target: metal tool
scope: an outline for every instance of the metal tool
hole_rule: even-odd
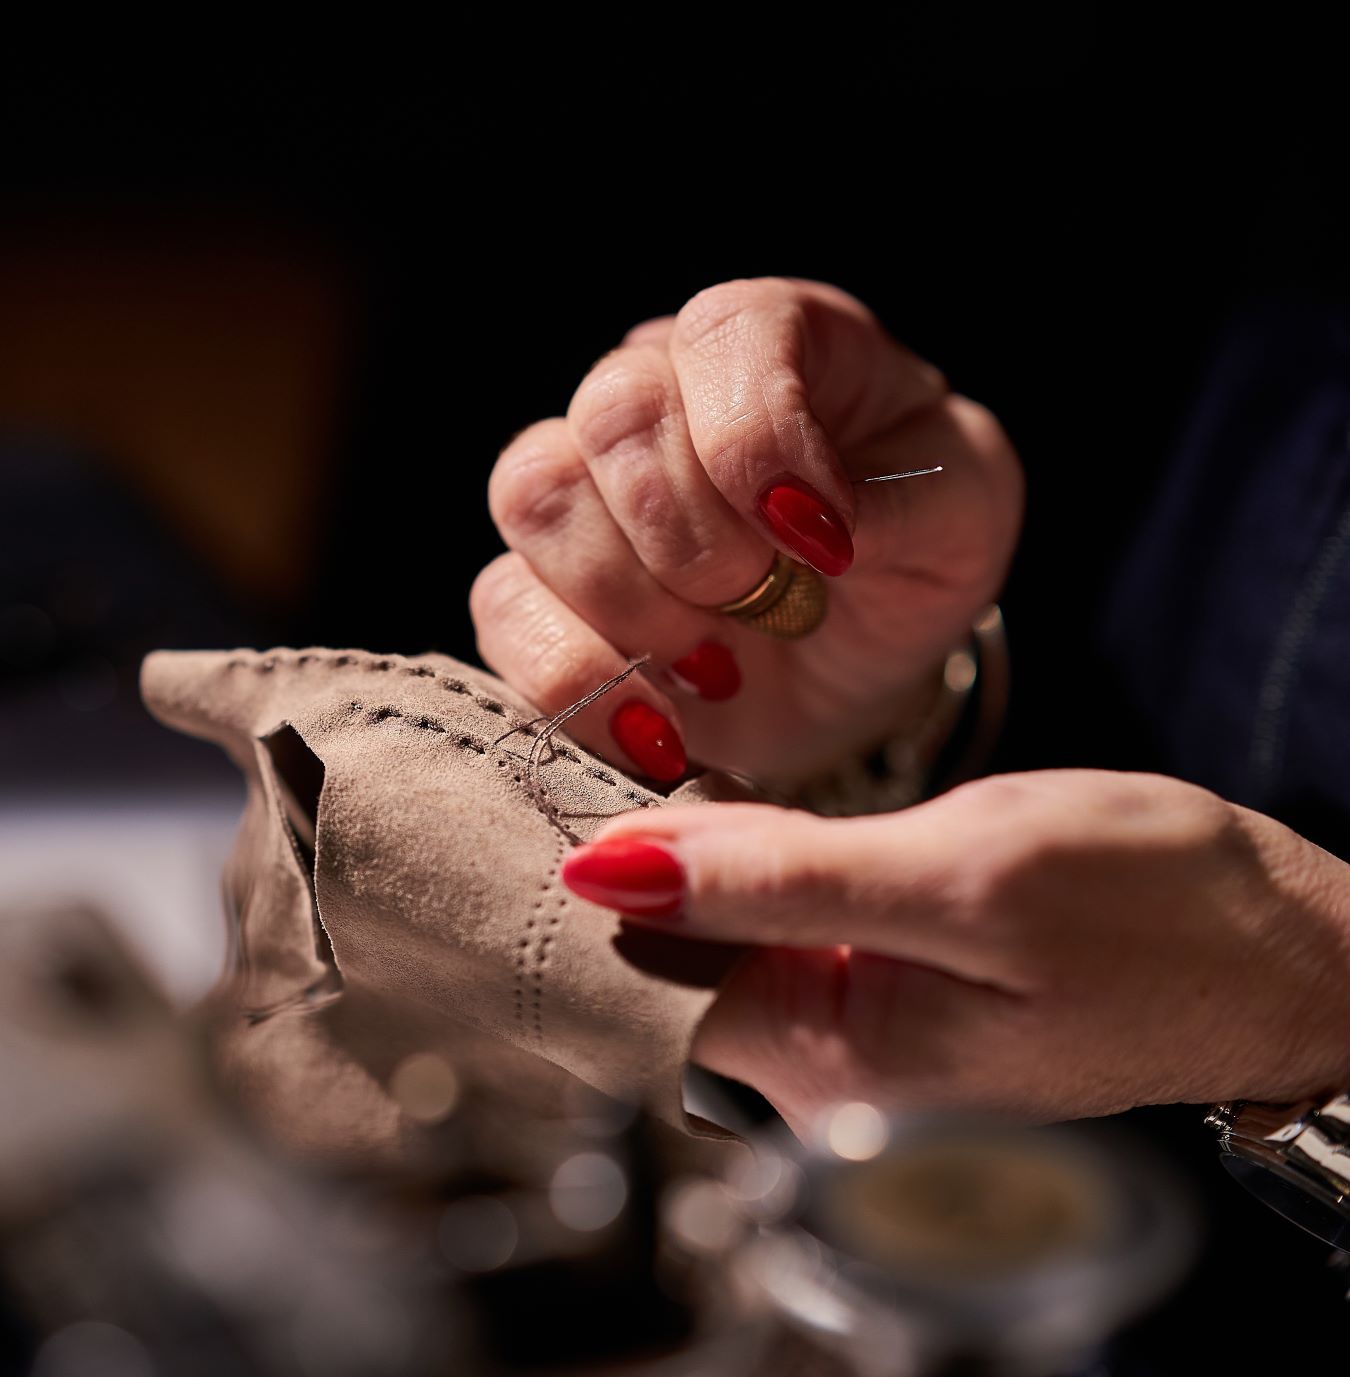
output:
[[[943,465],[935,466],[876,476],[855,480],[855,485],[888,482],[897,480],[939,473],[943,471]]]

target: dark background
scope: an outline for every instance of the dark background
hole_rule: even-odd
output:
[[[1258,293],[1344,290],[1341,130],[1315,80],[1295,92],[1273,86],[1270,62],[1231,72],[1219,54],[1164,77],[1134,64],[1089,21],[1022,17],[993,28],[914,9],[894,19],[772,43],[751,28],[662,41],[533,32],[526,51],[480,23],[441,39],[333,53],[195,50],[186,61],[33,53],[7,70],[0,175],[10,228],[89,243],[147,237],[277,244],[283,263],[321,264],[343,302],[343,352],[310,503],[317,525],[304,571],[283,588],[228,588],[244,623],[290,640],[472,653],[464,592],[497,544],[485,514],[484,478],[505,439],[533,419],[561,412],[586,368],[639,319],[672,311],[699,288],[730,277],[781,272],[833,281],[865,299],[904,340],[999,415],[1021,451],[1030,481],[1027,538],[1007,603],[1019,640],[1019,708],[1040,721],[1043,695],[1080,676],[1037,663],[1092,613],[1100,582],[1160,471],[1209,348],[1233,310]],[[268,506],[265,483],[241,500]]]
[[[309,466],[300,476],[245,465],[201,509],[248,525],[290,480],[300,515],[265,539],[295,545],[286,575],[260,585],[158,497],[169,479],[149,460],[127,480],[127,440],[1,408],[0,607],[39,608],[49,624],[0,623],[10,785],[37,768],[22,744],[71,714],[70,676],[109,666],[117,686],[105,718],[81,729],[114,749],[107,723],[134,719],[134,663],[151,644],[316,643],[473,655],[465,598],[474,573],[498,548],[483,494],[495,453],[524,424],[561,411],[587,367],[638,320],[676,310],[696,290],[729,277],[784,273],[834,281],[867,301],[904,340],[1000,416],[1022,454],[1030,481],[1027,531],[1005,604],[1015,653],[1015,698],[1002,764],[1149,763],[1097,666],[1092,626],[1115,559],[1155,486],[1208,352],[1234,310],[1269,293],[1332,297],[1345,293],[1344,123],[1330,91],[1300,69],[1318,36],[1274,35],[1292,63],[1256,42],[1236,65],[1206,47],[1145,67],[1085,18],[987,23],[916,9],[894,19],[779,36],[667,14],[662,37],[472,20],[438,37],[415,33],[345,49],[193,41],[174,56],[12,50],[5,59],[0,185],[6,211],[0,258],[21,281],[53,243],[117,277],[123,247],[140,239],[209,266],[239,246],[323,286],[341,339]],[[1316,1344],[1344,1320],[1321,1247],[1237,1196],[1220,1175],[1194,1108],[1140,1116],[1208,1196],[1218,1231],[1202,1278],[1144,1339],[1158,1372],[1226,1350],[1221,1324],[1272,1332],[1291,1324]],[[65,617],[49,592],[77,566],[106,611]],[[43,769],[97,775],[96,749],[53,759],[44,743]],[[231,415],[229,366],[220,368],[221,414]]]

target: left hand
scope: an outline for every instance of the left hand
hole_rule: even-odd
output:
[[[575,891],[644,924],[692,937],[751,944],[698,1030],[694,1060],[759,1089],[796,1129],[828,1103],[857,1098],[885,1105],[975,1107],[1045,1121],[1112,1113],[1140,1104],[1239,1098],[1280,1101],[1350,1086],[1350,867],[1271,820],[1176,780],[1150,775],[1068,770],[986,778],[899,814],[840,820],[746,803],[642,811],[615,820],[569,859],[563,877]]]
[[[744,772],[775,788],[791,788],[926,715],[945,660],[1001,586],[1021,521],[1023,481],[1017,457],[997,420],[976,402],[951,394],[941,373],[896,342],[861,301],[830,285],[796,279],[766,278],[720,283],[697,294],[675,316],[641,323],[582,380],[565,416],[535,423],[506,446],[488,482],[489,508],[509,551],[479,572],[469,600],[483,661],[545,715],[567,708],[642,654],[653,657],[644,672],[568,720],[568,735],[627,769],[669,783],[683,775],[688,759]],[[819,630],[799,641],[774,640],[714,610],[758,585],[776,550],[812,564],[830,579],[830,613]],[[858,484],[857,479],[934,465],[944,472],[910,482]]]

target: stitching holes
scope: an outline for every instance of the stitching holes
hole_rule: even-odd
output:
[[[501,702],[477,695],[461,680],[443,675],[428,665],[400,665],[388,658],[372,658],[361,662],[356,655],[345,653],[330,656],[302,653],[289,656],[271,655],[252,661],[237,656],[225,662],[228,669],[251,668],[260,673],[270,673],[279,667],[323,664],[346,668],[360,663],[362,669],[380,672],[398,671],[405,674],[434,681],[444,690],[469,697],[482,709],[510,721],[512,716]],[[371,710],[373,722],[401,717],[417,729],[448,735],[450,729],[429,716],[409,717],[396,708],[387,706]],[[623,786],[621,782],[598,768],[588,767],[587,774],[621,793],[628,801],[639,806],[652,806],[650,802]],[[562,743],[549,742],[556,755],[572,764],[586,766],[585,758]],[[487,747],[469,734],[455,738],[455,746],[483,755],[487,753]],[[367,710],[360,700],[351,700],[348,704],[348,712],[357,713]],[[536,734],[527,722],[519,727],[533,738]]]
[[[557,913],[544,919],[543,912],[547,900],[555,887],[562,860],[568,848],[560,841],[555,851],[554,863],[535,903],[531,917],[526,921],[526,947],[523,955],[528,958],[531,939],[536,943],[533,955],[532,969],[527,971],[525,962],[518,963],[517,990],[517,1008],[520,1014],[520,1022],[524,1021],[524,986],[528,980],[530,997],[530,1025],[533,1036],[542,1043],[544,1033],[542,1011],[544,976],[560,919]],[[568,898],[564,895],[558,898],[558,908],[565,907]]]

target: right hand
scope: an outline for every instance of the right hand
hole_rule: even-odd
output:
[[[746,946],[699,1027],[691,1048],[694,1061],[759,1090],[797,1131],[829,1103],[851,1098],[889,1107],[992,1111],[1045,1122],[1116,1113],[1136,1105],[1238,1099],[1286,1103],[1350,1086],[1350,866],[1275,822],[1187,783],[1156,775],[1063,769],[983,778],[896,814],[837,819],[743,802],[636,810],[609,821],[590,843],[568,853],[561,879],[579,896],[669,936]]]
[[[1023,479],[1002,428],[984,408],[949,392],[940,374],[894,341],[861,302],[827,284],[773,278],[726,283],[697,294],[677,315],[640,324],[582,380],[565,417],[541,421],[515,437],[499,458],[489,484],[489,509],[510,551],[487,565],[474,584],[469,602],[483,659],[544,713],[556,713],[625,667],[630,657],[651,654],[648,669],[569,721],[567,730],[583,744],[638,774],[668,781],[682,772],[686,755],[785,788],[881,738],[929,701],[935,670],[1001,585],[1020,524]],[[799,642],[774,641],[708,609],[742,595],[763,577],[776,549],[813,564],[829,578],[830,611],[823,626]],[[853,478],[938,464],[943,474],[899,483],[853,487]]]

